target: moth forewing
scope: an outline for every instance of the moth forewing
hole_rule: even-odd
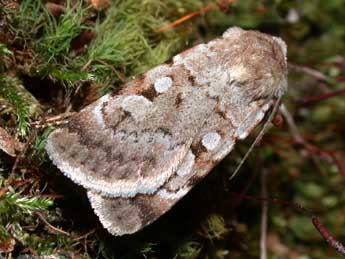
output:
[[[141,77],[129,83],[118,94],[109,94],[84,109],[71,119],[67,125],[53,132],[48,138],[46,148],[51,159],[67,176],[87,189],[91,204],[103,225],[114,235],[133,233],[152,222],[168,210],[181,198],[221,160],[232,150],[237,140],[245,138],[262,119],[274,100],[282,95],[286,88],[286,47],[282,40],[259,32],[247,31],[234,27],[225,32],[222,37],[205,44],[198,45],[174,57],[172,62],[152,69]]]
[[[173,176],[153,195],[147,195],[141,194],[131,198],[107,198],[93,192],[87,192],[91,205],[99,217],[102,224],[108,231],[114,235],[120,235],[133,233],[154,221],[167,211],[179,200],[189,192],[193,186],[207,175],[210,170],[229,153],[233,148],[237,139],[244,138],[262,119],[266,111],[269,109],[271,102],[261,106],[251,106],[251,111],[247,117],[252,119],[246,121],[239,128],[235,128],[230,124],[225,121],[217,111],[205,123],[203,127],[194,140],[189,151]]]

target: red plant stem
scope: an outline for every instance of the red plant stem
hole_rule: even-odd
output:
[[[235,193],[230,193],[233,195],[242,199],[258,201],[264,202],[270,202],[275,204],[286,205],[295,209],[302,212],[310,217],[312,222],[314,226],[319,232],[329,245],[342,254],[345,255],[345,246],[340,242],[333,237],[326,228],[321,222],[317,216],[313,214],[313,212],[309,209],[308,209],[297,203],[282,200],[276,199],[271,199],[260,197],[255,197],[247,195]]]
[[[344,255],[345,255],[345,249],[344,245],[335,239],[322,224],[318,218],[316,216],[312,215],[312,222],[315,227],[324,238],[329,245],[334,248],[340,253]]]
[[[310,67],[303,65],[297,64],[290,62],[288,62],[288,69],[294,71],[298,72],[303,73],[316,79],[320,81],[327,81],[327,76],[322,73],[319,71]]]
[[[298,143],[303,145],[309,152],[316,154],[322,157],[327,157],[331,158],[334,163],[338,169],[344,181],[345,181],[345,166],[336,156],[336,152],[334,151],[326,151],[316,146],[306,142],[302,143],[299,143],[298,141]]]
[[[263,139],[266,140],[271,139],[270,141],[265,143],[273,147],[271,143],[274,142],[281,142],[285,144],[299,144],[303,146],[308,151],[313,154],[317,155],[321,157],[329,157],[335,165],[338,169],[342,177],[344,182],[345,182],[345,164],[340,161],[337,157],[337,156],[342,155],[344,156],[343,152],[339,151],[331,150],[324,150],[316,146],[305,141],[301,141],[294,139],[290,141],[286,141],[280,138],[270,136],[270,138],[267,137],[267,136]]]
[[[341,82],[345,81],[345,76],[339,76],[336,80],[337,82]]]
[[[305,106],[314,104],[314,103],[322,101],[345,93],[345,88],[344,88],[331,92],[320,95],[310,97],[306,98],[305,99],[301,101],[301,104]]]

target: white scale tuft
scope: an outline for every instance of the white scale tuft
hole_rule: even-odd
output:
[[[171,78],[169,77],[164,77],[157,79],[155,83],[154,82],[154,87],[157,93],[162,93],[166,91],[172,86],[173,82]]]
[[[221,137],[218,133],[214,132],[210,132],[212,133],[207,133],[207,134],[203,136],[202,140],[202,144],[207,150],[211,150],[215,149],[218,145],[221,139]]]
[[[106,124],[105,124],[103,116],[102,109],[104,103],[109,101],[110,100],[109,95],[106,95],[102,97],[96,102],[98,103],[96,107],[94,108],[93,113],[95,119],[98,124],[101,128],[106,128]]]

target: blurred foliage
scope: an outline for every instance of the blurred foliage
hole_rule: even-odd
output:
[[[27,136],[29,129],[29,122],[30,118],[38,117],[36,116],[41,113],[41,109],[40,105],[34,97],[25,88],[17,78],[8,76],[0,75],[0,102],[2,106],[0,108],[0,112],[4,114],[5,113],[11,114],[16,116],[17,127],[16,128],[17,133],[22,136]]]
[[[345,2],[341,0],[313,1],[286,0],[237,1],[229,5],[229,12],[216,8],[161,33],[155,32],[160,27],[207,5],[212,0],[144,0],[113,0],[108,9],[98,11],[86,1],[52,1],[57,5],[55,13],[48,1],[14,0],[0,0],[0,126],[26,147],[14,159],[0,151],[0,252],[6,259],[25,254],[40,256],[53,254],[65,258],[259,258],[261,201],[236,199],[230,192],[247,193],[254,197],[261,197],[261,187],[258,179],[264,167],[267,172],[268,192],[270,197],[296,202],[311,209],[338,240],[345,240],[345,193],[344,189],[345,103],[342,91],[345,87],[345,32],[344,28]],[[296,142],[296,134],[286,122],[268,132],[239,173],[231,182],[227,181],[254,137],[243,142],[202,182],[184,199],[158,221],[136,234],[119,238],[112,237],[101,228],[77,186],[66,181],[56,169],[52,168],[44,150],[45,140],[51,130],[52,116],[80,109],[103,94],[155,66],[168,60],[175,54],[196,43],[206,41],[218,36],[232,25],[258,30],[282,37],[287,42],[290,65],[289,88],[284,103],[292,115],[299,134],[309,145]],[[309,217],[289,206],[269,203],[268,246],[269,258],[341,258],[325,241],[313,226]],[[327,96],[338,90],[331,98],[314,99]]]

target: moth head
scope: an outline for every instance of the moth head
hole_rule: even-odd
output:
[[[227,49],[228,61],[227,66],[231,79],[237,83],[242,89],[250,100],[254,100],[268,98],[278,98],[283,95],[287,88],[287,61],[286,59],[287,49],[286,45],[282,39],[255,31],[246,31],[237,27],[233,27],[226,31],[223,36],[227,41]]]

